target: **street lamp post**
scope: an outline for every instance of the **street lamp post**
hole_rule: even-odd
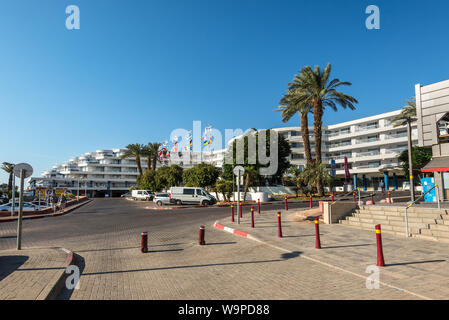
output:
[[[408,143],[408,148],[409,168],[410,188],[411,197],[411,201],[414,202],[415,201],[414,186],[413,166],[412,148],[411,121],[407,121],[407,125]]]

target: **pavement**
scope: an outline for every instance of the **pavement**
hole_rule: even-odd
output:
[[[257,243],[262,243],[281,252],[289,252],[302,251],[301,257],[332,269],[366,279],[367,275],[367,267],[376,264],[377,252],[375,231],[361,230],[336,224],[330,225],[319,224],[320,232],[321,251],[315,248],[316,233],[314,223],[310,221],[295,222],[302,211],[293,210],[281,212],[282,239],[278,237],[277,211],[264,211],[260,214],[255,213],[255,228],[251,228],[250,214],[244,215],[240,225],[236,222],[232,223],[230,217],[216,221],[222,226],[240,231],[251,240]],[[382,234],[383,250],[386,266],[379,269],[381,287],[389,287],[414,296],[419,299],[448,299],[449,293],[449,244],[410,238],[403,238],[391,235]]]
[[[14,250],[4,250],[0,251],[0,300],[41,300],[54,299],[57,295],[61,287],[65,282],[65,271],[68,266],[73,263],[71,252],[63,248],[26,248],[20,251]]]
[[[421,299],[441,297],[448,287],[445,272],[449,253],[446,247],[441,247],[437,244],[420,240],[405,250],[400,239],[385,236],[385,258],[387,264],[391,264],[381,271],[381,284],[379,289],[366,289],[366,266],[375,264],[375,244],[373,234],[355,230],[336,232],[326,227],[346,229],[342,226],[322,226],[323,251],[313,249],[314,241],[313,224],[298,224],[285,220],[283,230],[285,238],[276,239],[276,229],[272,224],[273,213],[283,206],[263,206],[263,212],[256,220],[256,230],[248,227],[249,207],[244,207],[244,218],[238,228],[259,232],[257,241],[227,233],[214,227],[215,220],[230,225],[230,208],[196,208],[160,211],[145,209],[146,203],[113,199],[96,199],[66,215],[53,219],[27,220],[23,222],[24,237],[22,242],[24,247],[63,247],[75,253],[81,276],[78,289],[62,288],[56,298],[61,299],[84,300],[153,299],[180,300],[264,300],[353,299],[357,300],[386,299]],[[15,222],[0,223],[0,253],[10,255],[15,246]],[[25,267],[21,272],[18,266],[0,280],[0,295],[8,297],[9,289],[2,289],[3,282],[16,283],[16,287],[30,277],[28,273],[40,267]],[[141,231],[148,231],[149,243],[149,253],[140,253],[140,235]],[[198,234],[200,225],[206,225],[206,246],[198,246]],[[411,276],[417,282],[416,287],[409,285],[406,278]],[[60,272],[63,265],[49,266]],[[30,258],[23,263],[23,258],[15,264],[26,263]],[[416,256],[407,255],[408,250]],[[350,232],[354,238],[347,238]],[[437,248],[429,248],[428,243]],[[302,205],[297,204],[297,211]],[[51,280],[42,281],[49,284]]]

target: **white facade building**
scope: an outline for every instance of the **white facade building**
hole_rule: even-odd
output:
[[[322,149],[323,161],[330,164],[333,159],[336,163],[336,178],[345,178],[344,160],[347,156],[352,184],[367,189],[377,189],[379,183],[382,179],[387,186],[397,189],[402,188],[402,183],[408,181],[404,178],[398,157],[402,151],[407,149],[407,127],[395,127],[391,120],[399,114],[400,110],[328,126],[323,126]],[[66,163],[54,166],[52,170],[43,172],[42,177],[30,179],[31,189],[37,186],[57,188],[66,188],[77,194],[79,185],[80,194],[87,194],[91,196],[116,196],[127,192],[129,188],[135,186],[138,173],[136,160],[132,158],[120,159],[125,149],[113,149],[109,150],[98,150],[70,160]],[[169,160],[158,163],[158,166],[176,164],[186,169],[190,168],[202,162],[213,164],[218,167],[223,166],[226,149],[214,151],[192,152],[171,152]],[[300,127],[273,128],[289,141],[292,152],[289,159],[293,166],[304,167],[306,163]],[[417,125],[413,123],[412,130],[413,145],[417,145],[418,140]],[[315,158],[313,128],[309,128],[312,153],[312,158]],[[144,171],[147,166],[147,160],[143,157],[140,162]]]
[[[352,184],[367,189],[377,189],[379,183],[382,179],[387,186],[397,189],[402,188],[402,182],[409,181],[402,177],[403,173],[398,157],[401,152],[408,149],[407,144],[408,139],[406,126],[394,127],[393,118],[399,114],[401,110],[395,111],[333,125],[323,126],[322,149],[322,161],[330,164],[333,159],[336,163],[336,178],[345,178],[344,163],[344,158],[347,157]],[[290,159],[291,164],[300,167],[304,167],[306,163],[300,127],[291,127],[287,128],[278,128],[274,129],[282,134],[290,143],[292,151]],[[412,126],[412,141],[415,146],[418,141],[417,126],[415,122]],[[309,128],[312,158],[315,158],[313,128]]]

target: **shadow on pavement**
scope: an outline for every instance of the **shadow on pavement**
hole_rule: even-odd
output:
[[[2,280],[15,271],[28,260],[29,256],[14,255],[12,256],[0,256],[0,281]]]
[[[206,243],[206,245],[224,245],[231,244],[235,244],[238,242],[222,242],[220,243]]]
[[[295,252],[285,253],[281,255],[281,258],[286,260],[289,259],[295,258],[300,256],[302,253],[303,252],[296,251]]]
[[[396,266],[407,265],[416,264],[431,263],[435,263],[444,262],[447,260],[429,260],[427,261],[408,262],[400,263],[390,264],[386,264],[386,266]]]
[[[121,273],[142,272],[149,271],[172,270],[176,269],[195,268],[209,267],[220,266],[228,266],[237,265],[252,264],[265,263],[280,262],[284,260],[266,260],[256,261],[236,262],[224,263],[210,264],[198,265],[178,266],[168,267],[152,268],[142,269],[124,270],[101,272],[86,273],[84,276],[93,275],[108,274]]]
[[[323,246],[322,250],[323,249],[331,249],[342,248],[355,247],[359,247],[372,246],[376,244],[360,244],[358,245],[352,245],[336,246]]]

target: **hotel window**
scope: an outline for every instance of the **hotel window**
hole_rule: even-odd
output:
[[[292,138],[294,136],[301,136],[301,133],[298,131],[292,131],[291,134]]]
[[[304,155],[302,154],[292,154],[292,160],[299,160],[304,159]]]

